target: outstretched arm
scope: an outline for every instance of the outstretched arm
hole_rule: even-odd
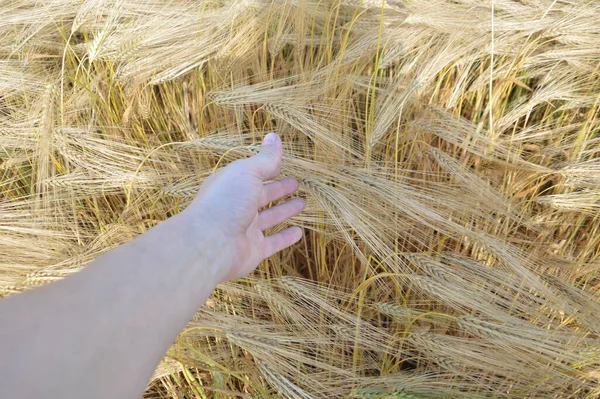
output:
[[[278,177],[283,147],[278,136],[272,133],[266,136],[259,155],[233,163],[206,180],[193,203],[182,213],[160,224],[134,240],[99,257],[81,272],[55,283],[0,301],[0,398],[139,398],[156,366],[179,332],[201,306],[218,283],[248,274],[264,259],[300,240],[302,232],[297,226],[265,238],[262,232],[301,212],[304,205],[301,199],[294,199],[260,212],[261,208],[296,191],[298,184],[293,178],[264,184]]]

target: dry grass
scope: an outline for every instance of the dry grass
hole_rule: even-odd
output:
[[[303,243],[263,263],[252,278],[220,286],[170,352],[147,390],[147,397],[200,398],[318,398],[481,398],[600,398],[600,299],[598,273],[600,266],[600,141],[598,118],[600,95],[600,6],[594,2],[559,0],[438,0],[279,0],[173,0],[4,0],[0,6],[0,294],[7,295],[72,274],[101,253],[124,242],[184,208],[214,167],[254,153],[263,134],[274,129],[283,136],[286,149],[283,172],[302,181],[301,195],[307,197],[307,210],[292,222],[307,230]]]

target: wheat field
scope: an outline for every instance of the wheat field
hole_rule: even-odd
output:
[[[591,398],[600,398],[600,124],[600,2],[580,0],[47,0],[2,0],[0,10],[0,298],[74,274],[100,254],[135,237],[189,205],[204,178],[233,160],[253,155],[266,132],[277,131],[284,141],[283,175],[298,178],[306,211],[290,222],[305,229],[303,242],[264,262],[251,277],[219,286],[169,351],[148,386],[146,398]]]

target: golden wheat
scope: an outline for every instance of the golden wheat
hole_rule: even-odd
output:
[[[12,295],[75,273],[100,254],[127,241],[187,207],[205,178],[232,161],[254,154],[265,132],[276,130],[284,140],[283,175],[298,178],[308,207],[292,221],[306,230],[304,242],[264,262],[252,277],[220,286],[170,350],[147,389],[146,397],[260,398],[600,398],[600,299],[598,280],[600,265],[600,123],[600,27],[598,3],[555,0],[500,1],[292,0],[129,0],[48,1],[12,0],[0,4],[0,296]]]

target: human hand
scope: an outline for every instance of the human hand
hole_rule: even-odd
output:
[[[276,179],[280,173],[280,165],[283,149],[280,137],[274,133],[269,133],[265,137],[259,153],[252,157],[234,162],[205,180],[196,198],[184,212],[187,217],[202,224],[202,228],[211,233],[211,239],[217,239],[224,256],[228,257],[226,265],[231,265],[228,270],[223,270],[222,281],[239,278],[251,272],[263,260],[299,241],[302,236],[302,230],[298,227],[292,227],[270,236],[265,236],[263,232],[300,213],[304,207],[304,201],[298,197],[273,207],[259,211],[270,203],[293,193],[298,189],[298,182],[291,177],[265,184],[265,181]]]

